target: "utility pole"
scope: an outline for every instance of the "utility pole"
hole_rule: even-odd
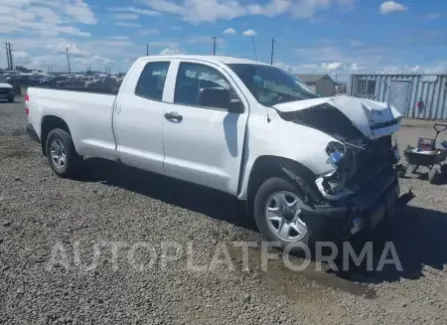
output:
[[[216,55],[217,42],[217,38],[216,37],[212,37],[213,41],[213,52],[212,50],[213,55]]]
[[[11,47],[11,43],[9,43],[9,53],[11,64],[11,69],[14,69],[15,66],[13,60],[14,57],[13,56],[12,48]]]
[[[146,56],[149,56],[149,45],[150,44],[146,43]]]
[[[13,56],[11,47],[11,43],[7,43],[9,44],[9,55],[11,68],[13,71],[14,67]]]
[[[5,47],[7,62],[8,70],[11,70],[10,61],[9,53],[9,49],[8,42],[5,42]]]
[[[273,65],[274,53],[274,46],[275,42],[274,38],[272,38],[271,43],[271,65]]]
[[[70,61],[69,49],[67,47],[66,49],[67,65],[68,69],[68,73],[71,74],[71,70]]]
[[[11,46],[11,43],[7,42],[5,44],[6,48],[7,60],[8,68],[9,70],[13,70],[14,69],[13,58]]]

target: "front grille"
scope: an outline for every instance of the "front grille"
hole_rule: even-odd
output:
[[[359,151],[357,155],[357,171],[351,179],[350,181],[352,185],[356,185],[360,188],[363,188],[371,184],[376,178],[376,177],[386,169],[394,167],[393,166],[394,155],[392,151],[392,141],[391,136],[387,136],[371,141],[368,145],[365,150]]]

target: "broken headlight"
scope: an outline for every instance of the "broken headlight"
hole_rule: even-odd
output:
[[[326,153],[328,154],[328,158],[326,162],[334,168],[334,170],[326,174],[321,176],[316,180],[316,184],[323,196],[329,199],[336,200],[340,199],[352,193],[352,191],[346,188],[347,181],[352,173],[355,172],[355,159],[352,150],[342,143],[333,141],[326,146]]]

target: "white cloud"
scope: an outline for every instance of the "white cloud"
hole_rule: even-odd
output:
[[[180,50],[176,48],[166,48],[162,50],[158,53],[161,55],[168,55],[176,54],[180,54],[184,53]]]
[[[148,3],[150,7],[158,11],[180,16],[185,20],[194,23],[205,21],[211,22],[222,19],[227,19],[231,17],[237,17],[244,14],[245,10],[237,1],[223,2],[216,0],[209,0],[205,1],[197,0],[185,0],[182,5],[172,1],[164,0],[149,0]]]
[[[399,3],[392,0],[388,1],[386,1],[382,3],[379,9],[380,13],[383,14],[387,14],[395,12],[402,12],[407,10],[408,8],[402,4]]]
[[[90,52],[81,49],[75,44],[68,44],[60,43],[55,47],[51,46],[51,48],[56,50],[59,53],[64,54],[68,51],[71,57],[86,57],[90,56]]]
[[[177,48],[179,44],[177,42],[161,41],[155,41],[153,42],[149,42],[149,46],[152,47],[162,47],[173,48]]]
[[[108,37],[107,38],[107,39],[116,40],[129,40],[129,37],[127,36],[110,36]]]
[[[77,24],[96,24],[97,21],[93,12],[83,0],[60,0],[57,4],[48,0],[2,0],[0,7],[0,34],[4,34],[16,32],[23,32],[28,34],[35,34],[39,36],[56,36],[60,34],[66,34],[76,36],[87,37],[91,35],[87,32],[83,32],[78,28]]]
[[[251,14],[256,15],[274,16],[285,13],[287,10],[291,8],[294,4],[292,1],[288,0],[272,0],[271,2],[266,5],[254,4],[248,6],[248,10]],[[315,1],[306,1],[309,3],[314,2],[315,4]]]
[[[231,28],[228,28],[226,29],[221,33],[231,35],[235,35],[236,33],[235,29]]]
[[[429,61],[425,58],[418,64],[410,65],[406,64],[404,57],[402,53],[408,51],[413,51],[413,48],[401,48],[397,51],[390,51],[390,47],[372,47],[364,44],[356,47],[338,47],[335,45],[295,49],[296,61],[303,64],[297,65],[285,63],[278,63],[278,65],[288,71],[295,73],[329,73],[332,77],[336,77],[340,80],[347,80],[350,74],[355,73],[408,73],[409,71],[420,73],[445,73],[445,65],[433,58]]]
[[[152,29],[150,28],[148,29],[143,29],[138,32],[139,35],[146,36],[151,35],[155,35],[160,33],[160,31],[156,29]]]
[[[214,40],[213,39],[212,37],[206,36],[200,36],[196,37],[193,37],[187,40],[188,43],[193,44],[212,44]],[[216,42],[218,46],[223,46],[225,43],[225,41],[221,39],[218,38],[217,37]]]
[[[172,26],[171,29],[174,30],[180,31],[184,29],[183,28],[179,26]]]
[[[98,55],[94,55],[82,61],[80,61],[84,64],[92,65],[96,65],[101,66],[108,65],[115,62],[114,60],[103,56]]]
[[[137,28],[141,27],[141,25],[137,23],[131,22],[125,22],[119,21],[114,23],[116,24],[116,25],[121,27],[132,28]]]
[[[260,4],[247,4],[234,0],[220,1],[222,0],[184,0],[180,1],[168,0],[148,0],[147,2],[150,7],[155,10],[177,16],[179,16],[184,20],[192,23],[207,22],[213,22],[219,20],[233,19],[239,17],[253,15],[261,15],[270,17],[289,13],[296,18],[312,18],[318,11],[331,9],[332,7],[337,6],[342,8],[351,6],[355,0],[301,0],[297,1],[287,0],[270,0],[266,3]]]
[[[257,33],[254,30],[250,29],[245,31],[241,34],[244,36],[249,36],[247,37],[256,36]]]
[[[357,64],[345,65],[340,62],[323,62],[319,64],[313,63],[309,63],[298,65],[291,65],[280,62],[274,65],[290,73],[295,74],[311,74],[334,73],[343,73],[348,74],[354,72],[357,67]]]
[[[117,20],[138,20],[139,16],[137,14],[119,13],[117,14],[113,14],[112,17]]]
[[[95,40],[74,38],[69,39],[58,37],[42,37],[38,38],[30,36],[24,37],[3,37],[0,33],[0,42],[2,45],[6,41],[10,41],[13,46],[14,63],[27,66],[25,67],[47,70],[48,65],[52,67],[54,71],[67,71],[66,54],[66,48],[69,49],[71,65],[73,71],[85,71],[89,65],[95,70],[103,70],[105,64],[113,64],[113,69],[119,69],[124,70],[129,66],[121,63],[124,58],[133,61],[137,58],[136,54],[143,55],[143,49],[141,45],[136,45],[129,39],[122,37],[117,37],[94,39]]]
[[[46,54],[44,55],[36,56],[32,58],[32,62],[26,65],[27,67],[32,68],[46,70],[50,65],[54,71],[61,72],[66,72],[68,68],[65,56],[63,55]],[[72,71],[85,71],[90,67],[94,70],[102,71],[104,67],[111,64],[115,62],[115,61],[107,57],[102,56],[98,55],[87,57],[71,57],[70,62],[71,67]]]
[[[159,16],[162,14],[161,13],[156,11],[145,9],[138,8],[134,7],[111,7],[106,9],[109,11],[114,12],[124,12],[131,13],[143,16]]]
[[[329,72],[332,71],[339,69],[342,65],[342,63],[340,62],[328,62],[330,63],[323,62],[321,66],[322,66],[322,68]]]
[[[410,65],[387,65],[383,66],[379,69],[378,69],[377,73],[386,74],[404,74],[410,72],[414,73],[429,74],[445,74],[445,65],[441,64],[444,62],[439,62],[432,66]]]
[[[72,1],[58,1],[61,6],[62,6],[63,10],[66,14],[70,16],[76,21],[80,23],[87,24],[96,24],[97,22],[94,14],[87,4],[82,0],[74,0]]]
[[[304,19],[309,18],[314,22],[318,22],[321,20],[314,17],[318,12],[323,11],[331,10],[335,7],[341,9],[347,9],[352,8],[353,4],[356,0],[305,0],[303,1],[299,1],[293,6],[287,9],[291,11],[293,17],[300,19]]]
[[[14,54],[14,61],[15,65],[26,65],[31,63],[32,62],[32,58],[30,54],[24,51],[15,51]]]
[[[435,12],[431,12],[433,13],[428,13],[424,18],[428,20],[434,20],[438,19],[442,17],[442,14]]]
[[[350,45],[354,47],[358,47],[362,46],[362,42],[354,40],[351,40]]]

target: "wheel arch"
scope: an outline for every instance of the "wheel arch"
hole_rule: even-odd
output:
[[[305,195],[310,196],[313,200],[317,200],[321,195],[315,185],[315,175],[311,170],[301,163],[292,159],[273,155],[265,155],[257,158],[253,164],[248,180],[246,199],[247,213],[252,216],[253,212],[253,202],[258,189],[265,180],[272,177],[277,177],[293,179],[296,186]]]
[[[71,133],[67,123],[61,118],[57,116],[51,115],[47,115],[42,118],[41,129],[41,142],[42,152],[45,157],[46,155],[46,141],[49,133],[54,129],[61,129],[66,131],[71,137]]]

